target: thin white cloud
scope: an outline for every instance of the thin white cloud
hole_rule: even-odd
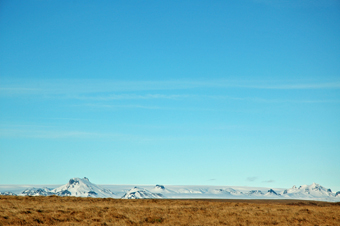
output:
[[[340,89],[340,81],[326,82],[315,82],[271,81],[250,81],[245,80],[241,81],[229,80],[184,80],[162,81],[123,81],[87,79],[64,79],[60,80],[2,80],[0,87],[0,96],[17,95],[36,95],[45,96],[62,95],[71,97],[83,94],[125,92],[151,91],[164,90],[183,90],[200,88],[211,89],[227,89],[231,88],[254,89],[288,90],[307,89]],[[169,96],[141,96],[138,98],[176,98],[176,96],[167,95]],[[113,96],[110,98],[129,98],[129,96],[122,95],[118,96]]]
[[[270,180],[262,181],[264,183],[274,183],[275,181],[271,179]]]
[[[0,138],[15,138],[46,139],[52,139],[50,140],[60,139],[106,139],[118,141],[131,141],[141,143],[147,143],[159,141],[177,141],[200,140],[205,139],[201,137],[191,136],[161,136],[133,134],[111,133],[93,132],[74,130],[61,130],[57,128],[42,129],[28,128],[16,128],[16,126],[12,127],[0,128]]]
[[[340,100],[332,99],[278,99],[262,98],[254,96],[250,97],[239,97],[224,95],[211,95],[193,94],[198,88],[201,94],[203,87],[208,94],[210,88],[214,91],[217,89],[251,89],[255,90],[259,89],[276,90],[299,90],[322,89],[340,89],[340,82],[309,83],[305,82],[294,83],[293,81],[279,81],[275,82],[259,81],[205,80],[207,81],[196,80],[158,81],[122,81],[86,79],[82,80],[62,79],[64,80],[4,80],[0,85],[0,97],[28,98],[30,97],[34,98],[63,99],[69,99],[90,102],[87,106],[116,109],[130,108],[153,109],[164,109],[164,107],[154,106],[150,106],[142,102],[122,105],[108,104],[98,103],[103,101],[140,100],[138,101],[155,100],[199,100],[210,99],[236,101],[248,101],[252,102],[273,104],[278,103],[302,103],[306,104],[329,103],[340,103]],[[177,92],[175,94],[173,90],[182,90],[181,93]],[[188,90],[188,94],[183,94],[183,90]],[[157,90],[163,92],[154,93]],[[145,93],[146,90],[151,93]],[[169,94],[170,89],[172,93]]]
[[[176,94],[172,94],[168,95],[162,94],[106,94],[108,95],[92,96],[89,95],[85,96],[79,96],[67,97],[70,98],[86,101],[94,101],[98,104],[87,104],[87,106],[97,106],[115,108],[136,108],[159,109],[165,109],[162,107],[151,106],[139,105],[115,105],[103,104],[104,101],[109,101],[132,100],[155,100],[159,99],[172,100],[202,100],[207,99],[237,101],[245,101],[263,103],[304,103],[308,104],[319,103],[340,103],[340,100],[330,99],[312,100],[304,99],[300,100],[296,99],[269,99],[254,97],[237,97],[225,95],[208,95]],[[214,110],[213,108],[209,110]],[[97,103],[101,102],[101,104]]]
[[[5,137],[26,138],[43,138],[47,139],[68,138],[88,138],[101,137],[105,134],[87,132],[81,131],[71,130],[71,131],[49,130],[36,129],[24,128],[4,128],[0,129],[0,137]]]
[[[191,98],[197,96],[195,95],[184,95],[174,94],[170,95],[158,94],[146,94],[142,95],[138,94],[106,94],[108,95],[92,96],[76,96],[72,97],[75,99],[86,100],[106,101],[115,100],[140,100],[159,99],[169,99],[176,100],[186,98]]]
[[[322,1],[316,0],[293,0],[295,1],[287,0],[253,0],[253,2],[260,4],[262,4],[278,8],[302,8],[319,7],[317,8],[324,7],[332,7],[339,6],[339,1],[335,0],[326,0]]]
[[[311,89],[339,89],[340,87],[340,82],[336,82],[334,83],[324,83],[314,84],[310,83],[302,84],[284,84],[274,85],[276,84],[268,85],[256,85],[244,86],[244,88],[264,89],[273,89],[284,90]]]
[[[166,109],[161,107],[156,106],[138,105],[139,104],[123,105],[105,104],[95,104],[89,103],[87,104],[74,105],[72,106],[83,107],[100,108],[114,109],[133,108],[147,109],[151,109],[156,110],[156,109],[160,110],[161,109]],[[170,108],[165,108],[168,109]]]
[[[94,103],[88,103],[84,104],[72,105],[69,106],[78,107],[85,107],[94,109],[99,108],[111,110],[129,109],[140,108],[138,109],[158,110],[169,110],[182,111],[180,110],[187,111],[220,111],[220,109],[215,108],[205,108],[185,107],[172,107],[154,106],[150,105],[130,104],[121,104],[123,105],[116,104],[112,104]]]
[[[317,100],[310,100],[304,99],[300,100],[294,99],[296,100],[288,99],[269,99],[254,97],[236,97],[224,95],[193,95],[192,97],[198,98],[203,99],[201,98],[214,99],[224,100],[241,101],[259,102],[266,103],[340,103],[340,100],[331,99]],[[189,95],[186,97],[190,97]]]
[[[259,178],[254,176],[252,177],[247,177],[247,179],[245,180],[252,182],[258,179]]]

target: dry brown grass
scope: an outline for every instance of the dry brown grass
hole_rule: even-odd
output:
[[[28,197],[0,196],[0,225],[146,225],[150,224],[159,225],[258,225],[310,225],[314,226],[319,225],[340,225],[340,203],[331,203],[306,201],[278,200],[279,201],[267,200],[160,200],[130,200],[89,198],[63,197],[49,196],[51,197]]]

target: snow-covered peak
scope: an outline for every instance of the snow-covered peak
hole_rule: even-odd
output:
[[[54,194],[51,190],[51,189],[45,187],[43,188],[35,188],[34,187],[26,189],[19,194],[21,196],[47,196],[54,195]]]
[[[125,194],[122,198],[123,199],[156,199],[163,198],[163,196],[162,195],[157,193],[153,193],[143,188],[135,187],[134,187]]]
[[[276,194],[278,193],[273,190],[273,189],[269,189],[267,193],[266,192],[265,196],[277,196],[281,194]]]
[[[115,195],[109,190],[101,188],[98,186],[90,182],[88,178],[84,177],[85,178],[74,178],[70,179],[68,183],[52,190],[53,193],[60,196],[68,196],[87,197],[115,197]]]
[[[213,194],[223,194],[229,196],[237,195],[241,195],[242,193],[242,192],[234,190],[233,188],[217,188],[219,189],[214,189],[207,191]]]
[[[18,196],[14,193],[9,191],[4,191],[6,192],[0,192],[0,195],[9,196]]]
[[[153,188],[149,190],[153,193],[173,193],[174,191],[167,189],[164,185],[160,185],[158,184]]]
[[[155,187],[155,189],[159,189],[164,190],[166,188],[162,185],[158,185],[158,183]]]
[[[310,185],[302,185],[298,188],[295,186],[292,187],[292,188],[284,190],[281,194],[282,195],[293,198],[311,198],[330,197],[334,197],[335,195],[336,194],[332,193],[331,189],[328,189],[316,183],[314,183]]]
[[[320,192],[324,191],[329,192],[327,193],[332,192],[331,189],[324,188],[323,186],[319,185],[320,184],[313,183],[310,187],[311,190],[318,191],[322,191]]]
[[[252,190],[250,191],[245,194],[249,195],[253,196],[251,195],[258,196],[262,196],[263,194],[264,193],[260,190]]]

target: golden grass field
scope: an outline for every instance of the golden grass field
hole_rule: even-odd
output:
[[[0,196],[0,225],[197,225],[305,225],[310,225],[314,226],[319,225],[340,225],[340,203],[333,203],[309,201],[285,200],[169,200],[165,199],[157,200],[132,200],[92,198],[62,197],[51,196],[47,197],[32,197]]]

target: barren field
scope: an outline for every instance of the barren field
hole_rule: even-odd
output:
[[[151,224],[158,225],[273,225],[310,225],[314,226],[319,225],[340,225],[340,203],[333,203],[309,201],[283,200],[163,200],[132,200],[89,198],[63,197],[49,196],[51,197],[30,197],[0,196],[0,225],[147,225]]]

